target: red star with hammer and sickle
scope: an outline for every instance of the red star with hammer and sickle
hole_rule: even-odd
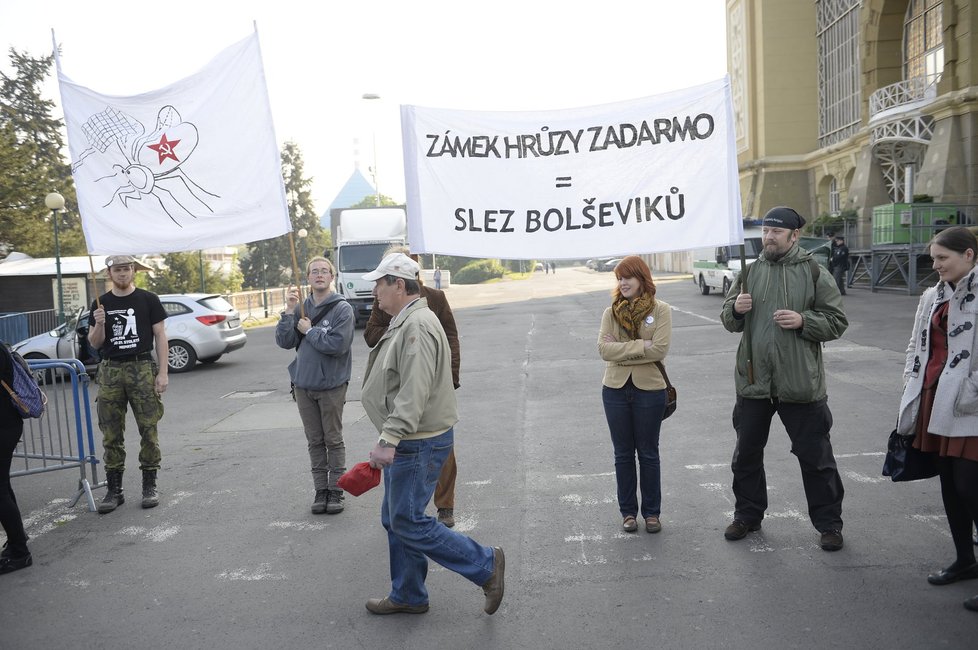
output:
[[[164,133],[161,138],[160,142],[157,144],[148,145],[149,148],[157,152],[159,156],[159,164],[162,164],[167,158],[171,158],[175,161],[179,162],[179,161],[174,152],[175,148],[180,142],[180,140],[167,140],[166,134]]]

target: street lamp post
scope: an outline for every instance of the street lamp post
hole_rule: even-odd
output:
[[[56,265],[57,288],[58,304],[58,321],[59,325],[65,323],[64,312],[64,304],[60,253],[59,232],[59,223],[60,219],[58,213],[64,209],[65,204],[65,200],[63,196],[56,192],[51,192],[45,198],[45,206],[52,211],[52,219],[54,226],[54,238]]]
[[[372,138],[373,158],[372,175],[376,192],[375,201],[375,206],[380,207],[381,203],[381,198],[378,178],[377,163],[376,136],[376,127],[374,123],[372,126]],[[368,100],[380,100],[380,95],[373,93],[364,93],[361,99]]]

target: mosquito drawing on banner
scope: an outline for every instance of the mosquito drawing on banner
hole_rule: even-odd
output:
[[[198,218],[201,209],[213,214],[208,197],[218,199],[219,195],[209,192],[192,180],[183,166],[189,159],[199,143],[198,130],[194,124],[184,121],[175,106],[167,105],[159,110],[155,130],[147,135],[143,124],[131,116],[110,107],[89,117],[81,127],[89,145],[72,167],[73,172],[82,167],[89,156],[96,154],[110,157],[112,173],[97,178],[94,182],[112,187],[112,193],[102,207],[107,207],[117,200],[128,210],[130,201],[154,201],[175,225],[183,227],[178,218]]]

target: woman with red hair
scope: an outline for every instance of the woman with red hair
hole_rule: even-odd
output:
[[[627,256],[614,270],[618,283],[612,294],[612,305],[604,311],[598,341],[600,357],[607,362],[603,382],[603,403],[613,443],[619,508],[623,518],[622,527],[627,532],[634,532],[639,528],[636,520],[639,510],[636,489],[641,491],[641,512],[648,533],[658,533],[662,527],[660,520],[661,494],[659,443],[660,426],[666,403],[666,382],[655,363],[664,361],[671,341],[671,313],[669,305],[655,298],[656,290],[648,265],[639,256]],[[637,475],[635,464],[637,454],[639,470]]]

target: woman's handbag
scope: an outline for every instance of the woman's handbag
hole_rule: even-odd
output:
[[[935,477],[938,473],[936,458],[934,453],[922,451],[913,447],[914,435],[906,436],[900,435],[895,428],[890,434],[887,446],[887,451],[882,470],[882,475],[890,477],[893,482],[900,482],[920,480]]]
[[[671,383],[669,379],[664,366],[660,361],[655,362],[667,385],[666,390],[667,399],[664,413],[662,417],[663,420],[668,418],[676,411],[677,405],[677,390]]]

